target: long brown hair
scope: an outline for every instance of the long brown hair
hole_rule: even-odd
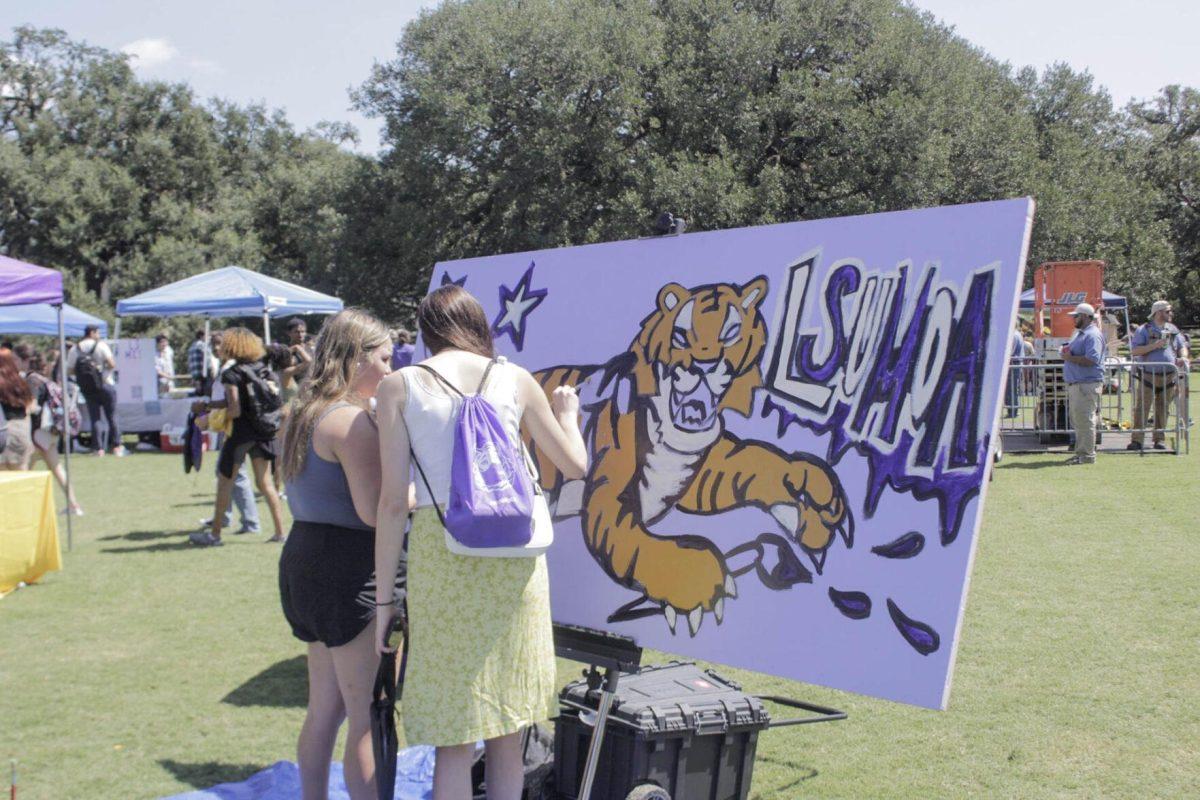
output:
[[[0,348],[0,403],[7,406],[17,408],[25,408],[30,404],[32,397],[29,387],[20,374],[17,360],[12,351],[6,348]]]
[[[293,478],[303,470],[309,444],[318,422],[326,409],[338,402],[347,401],[357,368],[368,353],[391,341],[389,332],[384,324],[368,312],[358,309],[347,309],[330,318],[323,326],[316,340],[314,356],[299,387],[299,394],[291,403],[284,428],[281,472],[285,480]]]
[[[437,289],[426,296],[419,305],[417,319],[423,342],[432,355],[450,347],[494,359],[495,353],[492,332],[483,308],[475,298],[463,288],[452,283]]]

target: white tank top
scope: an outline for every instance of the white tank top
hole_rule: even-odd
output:
[[[436,497],[437,504],[444,506],[448,500],[455,426],[462,400],[427,372],[417,367],[406,367],[399,370],[405,382],[407,397],[402,413],[408,430],[413,450]],[[524,408],[519,399],[517,388],[517,369],[503,357],[498,358],[488,377],[483,396],[493,405],[515,441],[520,441],[520,422]],[[414,464],[413,471],[418,507],[431,506],[433,502]],[[460,391],[476,388],[457,386]]]

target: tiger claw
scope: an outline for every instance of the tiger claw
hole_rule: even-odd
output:
[[[853,521],[848,519],[845,524],[839,524],[836,528],[838,534],[845,544],[847,548],[852,548],[854,537]]]
[[[723,610],[724,598],[722,597],[716,600],[713,607],[713,613],[717,623],[721,624],[723,620]]]
[[[690,631],[690,635],[694,637],[698,631],[701,625],[703,617],[703,610],[701,606],[698,606],[689,613],[687,618]]]
[[[724,581],[724,590],[727,597],[736,598],[738,594],[735,582],[733,576],[727,574]]]
[[[827,552],[826,550],[815,550],[804,547],[804,550],[812,562],[815,570],[818,575],[822,574]]]
[[[667,605],[664,608],[664,615],[668,625],[673,635],[675,632],[677,617],[677,613],[673,606]]]

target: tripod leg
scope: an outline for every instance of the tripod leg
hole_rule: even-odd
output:
[[[586,765],[577,800],[590,800],[592,788],[597,768],[605,731],[607,720],[616,691],[620,671],[608,667],[605,672],[603,687],[601,693],[598,712],[589,749]]]

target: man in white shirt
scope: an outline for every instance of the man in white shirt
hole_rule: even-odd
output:
[[[158,396],[167,396],[174,388],[174,374],[175,370],[174,359],[174,353],[166,334],[157,334],[156,339],[156,354],[155,361],[158,384]]]
[[[69,352],[67,358],[67,375],[74,378],[84,397],[88,412],[95,453],[101,457],[110,447],[117,457],[125,456],[126,451],[121,442],[121,433],[116,417],[116,362],[110,347],[101,340],[98,327],[91,324],[85,328],[84,336]]]

